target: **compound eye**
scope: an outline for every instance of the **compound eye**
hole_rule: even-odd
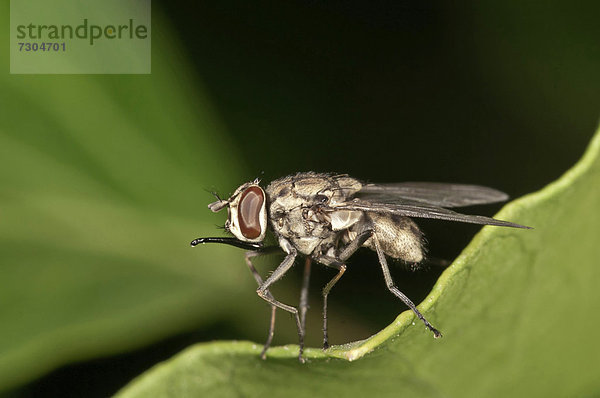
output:
[[[260,187],[256,186],[253,186],[246,189],[242,194],[238,208],[238,217],[240,230],[243,236],[248,239],[257,239],[261,234],[260,216],[265,202],[264,197],[264,193]]]

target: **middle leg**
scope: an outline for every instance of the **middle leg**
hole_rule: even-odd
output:
[[[361,247],[372,235],[373,231],[370,228],[363,231],[353,240],[346,245],[339,253],[337,259],[327,256],[322,256],[317,260],[327,266],[338,270],[338,273],[328,283],[323,290],[323,349],[327,349],[329,347],[328,334],[328,318],[327,314],[328,304],[328,297],[329,293],[333,287],[339,280],[345,272],[347,268],[344,262]]]
[[[347,268],[345,264],[342,264],[335,261],[330,262],[332,263],[325,264],[329,267],[336,268],[339,272],[327,283],[322,292],[323,300],[323,350],[329,348],[328,333],[328,319],[327,315],[328,301],[328,297],[329,293],[333,287],[343,275]]]

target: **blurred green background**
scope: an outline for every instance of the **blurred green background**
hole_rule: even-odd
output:
[[[11,396],[107,396],[144,370],[195,342],[219,339],[248,339],[262,343],[267,332],[268,307],[257,298],[240,250],[224,247],[187,247],[193,237],[220,235],[225,216],[208,212],[212,189],[226,196],[241,183],[260,176],[265,182],[299,170],[336,171],[374,182],[419,181],[467,182],[493,186],[515,197],[538,189],[558,177],[579,158],[597,126],[600,97],[599,3],[471,1],[456,5],[417,2],[335,3],[293,1],[276,3],[220,2],[212,5],[154,1],[153,6],[153,73],[149,76],[21,76],[8,74],[8,49],[3,49],[0,88],[0,390]],[[404,308],[386,291],[372,252],[353,257],[349,271],[331,295],[331,341],[336,344],[366,338],[388,324]],[[452,260],[479,228],[468,226],[423,222],[433,256]],[[433,267],[412,274],[399,265],[393,272],[400,288],[417,302],[427,294],[441,270]],[[319,347],[321,337],[319,289],[333,273],[314,266],[308,344]],[[273,291],[288,303],[297,301],[301,266]],[[280,313],[275,344],[297,342],[291,319]],[[277,263],[278,256],[256,262],[264,276]],[[3,23],[8,24],[8,2],[1,3]],[[471,210],[491,215],[499,206]]]

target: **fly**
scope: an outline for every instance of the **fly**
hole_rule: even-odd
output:
[[[271,305],[272,311],[269,335],[261,355],[264,360],[273,335],[276,307],[288,312],[295,318],[299,340],[299,360],[303,363],[304,331],[304,316],[306,309],[306,293],[311,260],[337,270],[337,273],[323,289],[323,347],[328,349],[327,300],[331,290],[347,269],[346,262],[360,247],[366,247],[376,252],[388,290],[406,304],[433,334],[436,339],[443,335],[420,312],[412,301],[396,287],[389,270],[386,257],[416,264],[424,260],[425,252],[423,234],[411,218],[427,218],[485,225],[521,228],[529,227],[484,216],[462,214],[449,209],[464,206],[500,202],[509,199],[506,194],[495,189],[473,185],[415,182],[384,184],[366,183],[344,174],[302,172],[275,180],[263,190],[258,179],[242,185],[226,200],[219,199],[208,206],[215,213],[227,207],[229,215],[224,227],[233,237],[198,238],[191,242],[192,247],[202,243],[223,243],[246,249],[246,262],[258,284],[257,294]],[[291,268],[299,254],[307,257],[300,309],[276,300],[268,289],[281,278]],[[282,249],[286,257],[267,279],[263,280],[251,263],[252,257]],[[278,246],[263,246],[267,230],[273,233],[278,242]]]

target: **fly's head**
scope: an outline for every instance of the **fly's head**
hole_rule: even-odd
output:
[[[267,228],[267,224],[266,195],[263,189],[258,185],[259,181],[255,181],[244,184],[238,188],[230,198],[226,200],[219,200],[208,205],[213,212],[218,212],[227,206],[228,214],[228,218],[225,224],[225,229],[230,232],[238,239],[245,242],[261,242],[264,240]]]
[[[220,199],[208,205],[209,209],[215,213],[227,207],[228,214],[228,218],[224,226],[227,231],[234,235],[235,238],[198,238],[191,242],[192,247],[200,243],[223,243],[247,249],[254,250],[260,249],[265,238],[267,227],[267,197],[264,190],[259,185],[259,179],[242,185],[226,200]]]

